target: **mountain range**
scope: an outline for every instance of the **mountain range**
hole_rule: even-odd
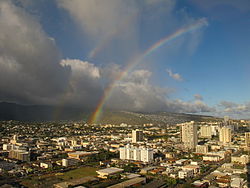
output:
[[[91,114],[91,110],[81,108],[67,107],[50,106],[42,105],[23,105],[14,103],[0,102],[0,120],[6,120],[29,121],[48,121],[71,120],[80,120],[87,121]],[[107,123],[118,124],[125,123],[133,125],[134,124],[143,124],[147,123],[162,124],[168,124],[181,123],[187,121],[201,121],[208,120],[213,121],[219,119],[211,116],[206,116],[190,114],[179,113],[163,112],[155,112],[149,113],[139,112],[117,111],[112,111],[108,110],[104,111],[98,123]]]

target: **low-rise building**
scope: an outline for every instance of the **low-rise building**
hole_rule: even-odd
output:
[[[183,167],[182,166],[182,170],[186,171],[187,170],[192,170],[194,174],[198,174],[200,170],[200,167],[197,165],[187,165]]]
[[[13,145],[11,144],[3,144],[3,151],[8,151],[13,149]]]
[[[146,167],[142,169],[141,169],[140,173],[142,174],[146,174],[150,171],[156,168],[157,167]]]
[[[107,188],[122,188],[131,187],[135,186],[138,187],[146,183],[146,178],[144,177],[138,177],[136,178],[135,178],[122,182],[121,183],[110,186]]]
[[[79,151],[75,151],[77,152],[72,152],[68,153],[68,157],[71,158],[80,160],[85,157],[88,156],[99,153],[97,152],[93,152]]]
[[[30,160],[30,153],[28,151],[20,150],[11,150],[9,153],[9,158],[16,159],[22,161],[24,161],[29,162]]]
[[[249,161],[249,156],[247,155],[242,155],[240,156],[232,156],[231,158],[231,162],[234,163],[247,164]]]
[[[110,168],[103,169],[96,171],[98,173],[98,177],[101,178],[105,179],[109,178],[113,176],[119,175],[120,173],[124,171],[123,169],[119,168],[112,167]]]
[[[196,148],[196,153],[199,153],[204,154],[208,152],[208,146],[206,145],[197,145]]]
[[[52,164],[48,162],[41,162],[40,165],[41,168],[52,168]]]
[[[203,188],[204,186],[204,188],[209,186],[209,183],[205,181],[195,180],[197,181],[195,181],[191,184],[195,187],[199,187]]]
[[[182,170],[178,172],[178,177],[181,179],[190,178],[194,176],[193,170]]]
[[[69,158],[67,159],[62,159],[62,166],[66,167],[75,165],[80,162],[79,161],[79,160],[73,158]]]
[[[215,156],[211,155],[209,156],[203,156],[203,161],[207,161],[216,162],[220,161],[222,159],[218,156]]]
[[[242,188],[244,184],[244,179],[240,178],[233,178],[231,182],[231,188]]]
[[[189,164],[191,162],[187,159],[179,159],[181,160],[177,160],[175,163],[178,165],[183,165],[181,166]]]

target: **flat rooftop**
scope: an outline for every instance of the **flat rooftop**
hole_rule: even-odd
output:
[[[96,154],[99,152],[91,152],[81,151],[78,151],[69,153],[67,154],[71,155],[85,155]]]
[[[122,170],[124,169],[112,167],[110,168],[103,169],[96,171],[97,173],[108,174],[112,174],[120,172],[124,171]]]
[[[118,184],[113,185],[108,187],[109,188],[120,188],[129,187],[139,183],[142,183],[146,181],[146,178],[142,177],[138,177],[138,178],[131,179],[120,183]]]

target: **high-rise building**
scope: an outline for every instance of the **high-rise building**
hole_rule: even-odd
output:
[[[201,126],[200,131],[200,136],[203,138],[211,138],[213,133],[212,131],[212,127],[210,126],[204,125],[206,126]]]
[[[245,143],[247,147],[250,147],[250,132],[246,132],[245,135]]]
[[[119,149],[120,153],[120,159],[125,160],[127,158],[126,149],[125,147],[122,147]]]
[[[247,174],[246,172],[247,176],[247,184],[249,188],[250,186],[250,163],[248,163],[246,164]]]
[[[147,148],[143,148],[142,150],[141,148],[141,161],[145,162],[149,162],[153,161],[153,150]]]
[[[184,147],[188,149],[195,149],[196,146],[198,142],[197,135],[197,125],[195,125],[194,121],[190,121],[192,122],[183,123],[181,127],[181,134],[182,142],[184,143]]]
[[[208,145],[197,145],[196,148],[196,152],[198,153],[202,153],[203,154],[208,153]]]
[[[22,150],[11,150],[9,153],[9,158],[11,158],[16,159],[22,161],[28,161],[26,162],[30,161],[30,153],[28,151]]]
[[[13,139],[11,140],[10,141],[11,144],[16,144],[18,141],[18,136],[17,135],[13,135]]]
[[[132,142],[135,143],[143,141],[143,131],[136,129],[137,130],[132,130]]]
[[[213,126],[210,126],[212,130],[212,135],[216,136],[218,131],[218,126],[217,126],[211,125]]]
[[[220,127],[219,136],[219,141],[224,144],[232,142],[231,141],[232,137],[231,133],[231,129],[228,127],[222,127],[221,129]]]
[[[224,116],[224,124],[227,125],[228,125],[229,121],[230,117],[229,119],[229,116]]]
[[[120,153],[120,159],[125,160],[131,160],[147,162],[152,162],[153,160],[153,150],[148,148],[144,148],[132,147],[128,145],[124,147],[122,147],[119,149]]]

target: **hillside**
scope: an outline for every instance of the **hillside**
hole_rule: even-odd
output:
[[[165,124],[169,124],[169,125],[178,123],[182,123],[188,121],[206,121],[204,120],[213,121],[220,119],[215,117],[198,115],[190,114],[177,113],[163,112],[143,113],[133,112],[127,112],[123,111],[119,112],[109,111],[105,111],[99,121],[99,123],[108,123],[119,124],[124,123],[133,125],[137,125],[149,123],[158,124],[160,125]]]
[[[6,120],[29,121],[47,121],[70,120],[80,120],[87,121],[91,111],[86,109],[66,107],[45,106],[41,105],[23,105],[11,103],[2,102],[0,105],[0,120]],[[191,114],[185,114],[165,112],[141,113],[137,112],[117,111],[104,111],[99,122],[98,123],[118,124],[125,123],[133,125],[139,125],[147,123],[159,124],[161,125],[181,123],[187,121],[192,121],[215,120],[216,118],[208,116],[195,115]]]

